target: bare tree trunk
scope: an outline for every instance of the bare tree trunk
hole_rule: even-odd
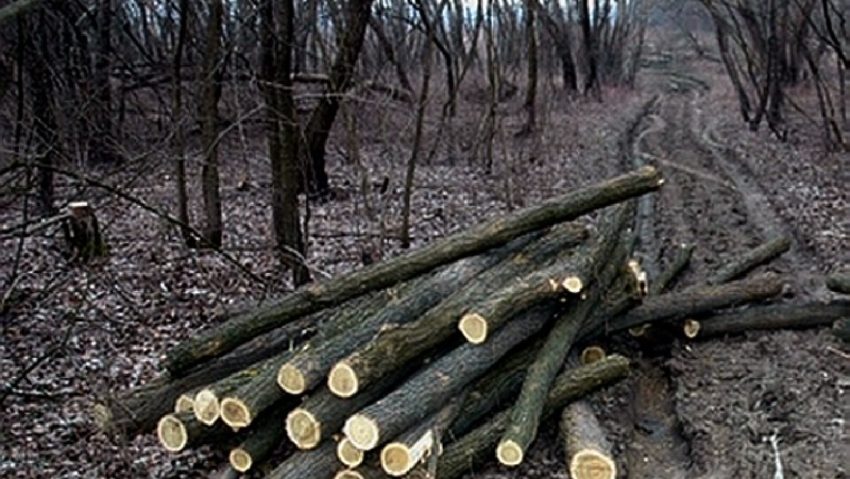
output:
[[[416,163],[420,154],[425,116],[428,98],[433,60],[433,49],[435,32],[434,27],[428,16],[424,0],[418,0],[420,5],[419,10],[428,32],[428,38],[423,55],[423,62],[422,83],[417,108],[416,123],[411,155],[408,161],[405,178],[403,202],[401,240],[401,246],[406,249],[410,247],[410,210]],[[442,11],[440,8],[436,15],[439,19]]]
[[[584,93],[586,94],[597,86],[597,68],[595,54],[594,36],[592,31],[589,6],[588,4],[589,0],[577,0],[579,9],[580,23],[582,35],[586,78],[584,80]]]
[[[217,149],[218,137],[218,105],[221,95],[222,50],[221,43],[223,8],[222,0],[209,0],[210,13],[208,22],[202,85],[201,116],[204,163],[202,169],[202,187],[205,213],[204,238],[211,246],[221,247],[223,232]]]
[[[53,166],[60,147],[58,140],[56,119],[54,114],[52,78],[47,64],[48,54],[52,46],[49,41],[50,35],[47,17],[42,9],[39,14],[33,40],[35,55],[28,55],[29,59],[27,63],[30,77],[33,119],[33,129],[38,149],[36,153],[38,159],[42,166],[38,168],[37,182],[38,186],[38,203],[41,214],[46,216],[55,213],[54,201]]]
[[[294,41],[293,0],[282,1],[266,0],[261,5],[261,88],[265,98],[268,121],[267,130],[268,145],[272,174],[271,188],[273,229],[281,261],[293,270],[293,283],[297,286],[310,281],[310,275],[304,263],[306,245],[300,228],[298,197],[299,176],[298,159],[298,143],[299,127],[293,99],[292,66],[292,46]]]
[[[372,0],[351,0],[347,6],[345,31],[341,34],[337,56],[331,70],[327,93],[321,100],[311,116],[305,131],[307,147],[306,156],[308,163],[307,188],[310,193],[320,196],[325,196],[331,191],[325,164],[325,146],[337,113],[339,109],[340,95],[348,89],[352,81],[355,67],[362,47],[371,10]]]
[[[178,34],[173,61],[172,76],[173,74],[172,123],[174,134],[174,145],[176,161],[175,168],[175,182],[177,197],[177,218],[182,224],[180,228],[181,235],[186,245],[190,247],[195,247],[195,239],[191,233],[191,220],[188,205],[185,152],[185,141],[183,123],[181,67],[184,48],[188,33],[188,21],[191,14],[189,7],[189,0],[180,0],[179,7],[179,21]]]
[[[534,4],[536,0],[525,0],[525,23],[527,43],[527,87],[524,107],[526,114],[526,123],[522,132],[531,133],[536,129],[536,99],[538,75],[537,43],[535,21],[535,9]]]
[[[90,154],[93,161],[101,163],[114,161],[117,157],[111,144],[112,138],[112,96],[110,82],[111,59],[112,55],[111,30],[113,15],[113,9],[112,0],[100,0],[97,13],[98,43],[96,51],[96,56],[94,78],[95,100],[94,131],[90,138]]]

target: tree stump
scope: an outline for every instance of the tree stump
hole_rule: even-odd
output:
[[[93,209],[88,202],[81,201],[68,203],[67,210],[66,236],[71,252],[71,259],[86,262],[93,258],[105,256],[108,250],[99,230],[98,222]]]

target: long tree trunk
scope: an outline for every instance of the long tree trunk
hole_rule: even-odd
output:
[[[307,188],[310,193],[320,196],[326,196],[330,189],[328,176],[326,170],[325,147],[340,104],[340,97],[351,85],[355,68],[363,43],[373,0],[351,0],[347,6],[345,31],[341,35],[337,56],[330,72],[327,91],[312,114],[305,130],[307,170]]]
[[[525,0],[525,23],[527,47],[527,86],[524,108],[526,115],[526,123],[522,131],[530,133],[534,131],[536,127],[536,102],[537,92],[538,70],[536,24],[535,17],[536,9],[534,5],[537,0]]]
[[[33,38],[35,49],[39,54],[31,55],[26,63],[30,80],[30,87],[32,102],[33,125],[41,166],[38,170],[38,200],[39,208],[44,216],[55,214],[54,201],[54,175],[51,167],[54,163],[60,148],[53,102],[53,85],[47,62],[49,57],[47,55],[51,48],[46,15],[43,11],[38,15],[36,29]]]
[[[172,125],[174,133],[175,165],[175,182],[177,197],[177,218],[182,224],[180,228],[181,235],[186,245],[191,247],[195,245],[195,239],[192,235],[190,226],[191,222],[188,205],[186,173],[185,142],[183,122],[182,87],[181,72],[183,53],[187,39],[189,18],[191,14],[189,7],[189,0],[180,0],[179,11],[180,16],[177,41],[174,54],[172,69],[173,94],[172,101]]]
[[[110,82],[110,76],[112,52],[111,31],[113,15],[113,0],[100,0],[98,7],[97,23],[98,33],[94,78],[95,97],[94,102],[94,131],[91,135],[90,152],[91,157],[94,162],[103,163],[115,161],[116,157],[112,143],[112,96]]]
[[[201,113],[203,154],[202,183],[205,217],[205,223],[203,228],[204,240],[210,245],[217,248],[221,246],[223,230],[219,181],[217,145],[218,141],[218,105],[221,95],[221,85],[220,80],[223,60],[221,43],[223,7],[222,0],[209,0],[210,13],[208,21],[202,84]]]
[[[304,263],[306,245],[301,230],[298,197],[299,172],[298,163],[298,143],[299,129],[293,97],[292,67],[292,45],[294,41],[294,6],[292,0],[277,2],[266,0],[261,7],[262,28],[261,35],[261,75],[268,119],[267,135],[272,174],[271,186],[273,230],[282,263],[293,270],[293,282],[297,287],[309,281],[310,275]]]

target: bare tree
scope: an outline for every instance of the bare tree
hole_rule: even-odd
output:
[[[282,262],[293,270],[293,282],[297,285],[306,283],[311,278],[303,260],[306,248],[299,221],[298,192],[299,177],[298,158],[298,144],[299,130],[293,97],[292,66],[292,48],[295,37],[293,18],[294,10],[293,0],[276,1],[266,0],[261,5],[261,89],[265,98],[268,122],[267,137],[272,176],[271,189],[272,219],[274,235]]]
[[[205,240],[215,247],[220,247],[222,243],[223,228],[218,165],[218,105],[222,92],[221,78],[223,74],[222,35],[222,25],[223,7],[222,0],[210,0],[202,83],[201,113],[203,154],[202,179],[205,219],[203,231]]]

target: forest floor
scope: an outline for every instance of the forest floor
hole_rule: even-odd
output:
[[[472,153],[481,104],[476,104],[473,86],[448,134],[435,135],[436,122],[427,125],[436,155],[417,169],[413,209],[414,246],[557,193],[622,171],[635,155],[662,168],[667,182],[658,197],[652,235],[664,254],[683,241],[697,246],[693,262],[680,284],[695,283],[725,259],[778,231],[795,239],[795,248],[768,268],[798,277],[785,296],[821,299],[830,294],[814,286],[810,278],[850,264],[849,154],[824,152],[811,124],[790,121],[791,140],[782,144],[765,132],[749,132],[742,126],[733,95],[718,65],[702,63],[674,71],[644,71],[638,91],[607,90],[603,103],[552,97],[541,111],[542,133],[535,139],[513,138],[523,122],[518,98],[506,103],[492,171],[487,173]],[[165,454],[150,434],[123,446],[95,429],[88,412],[97,398],[148,381],[157,374],[161,353],[214,321],[217,313],[235,303],[283,294],[290,286],[272,251],[267,166],[262,142],[231,141],[222,174],[226,250],[243,266],[239,269],[214,252],[185,249],[175,229],[136,206],[68,181],[59,190],[63,200],[86,199],[94,203],[110,248],[110,256],[89,266],[69,265],[62,256],[60,235],[47,230],[21,244],[19,280],[1,308],[0,375],[0,477],[205,477],[225,459],[219,452]],[[617,346],[638,360],[637,372],[621,384],[594,395],[592,403],[610,432],[626,478],[692,478],[773,477],[778,460],[786,477],[850,478],[850,352],[825,330],[759,332],[710,341],[676,342],[664,353],[626,343]],[[357,268],[362,252],[375,249],[374,235],[399,225],[403,175],[412,128],[409,113],[366,102],[357,110],[358,149],[339,131],[332,137],[329,169],[337,197],[330,202],[310,204],[309,261],[317,277]],[[148,159],[124,166],[121,172],[92,171],[156,208],[171,210],[172,187],[167,163]],[[491,464],[469,478],[566,478],[563,453],[552,424],[545,428],[524,465],[510,472]],[[6,237],[0,246],[0,276],[10,277],[21,242]],[[19,223],[25,206],[17,204],[0,212],[0,229]],[[400,249],[390,234],[380,254],[390,257]],[[365,214],[366,196],[376,217]],[[386,193],[375,187],[388,178]]]

